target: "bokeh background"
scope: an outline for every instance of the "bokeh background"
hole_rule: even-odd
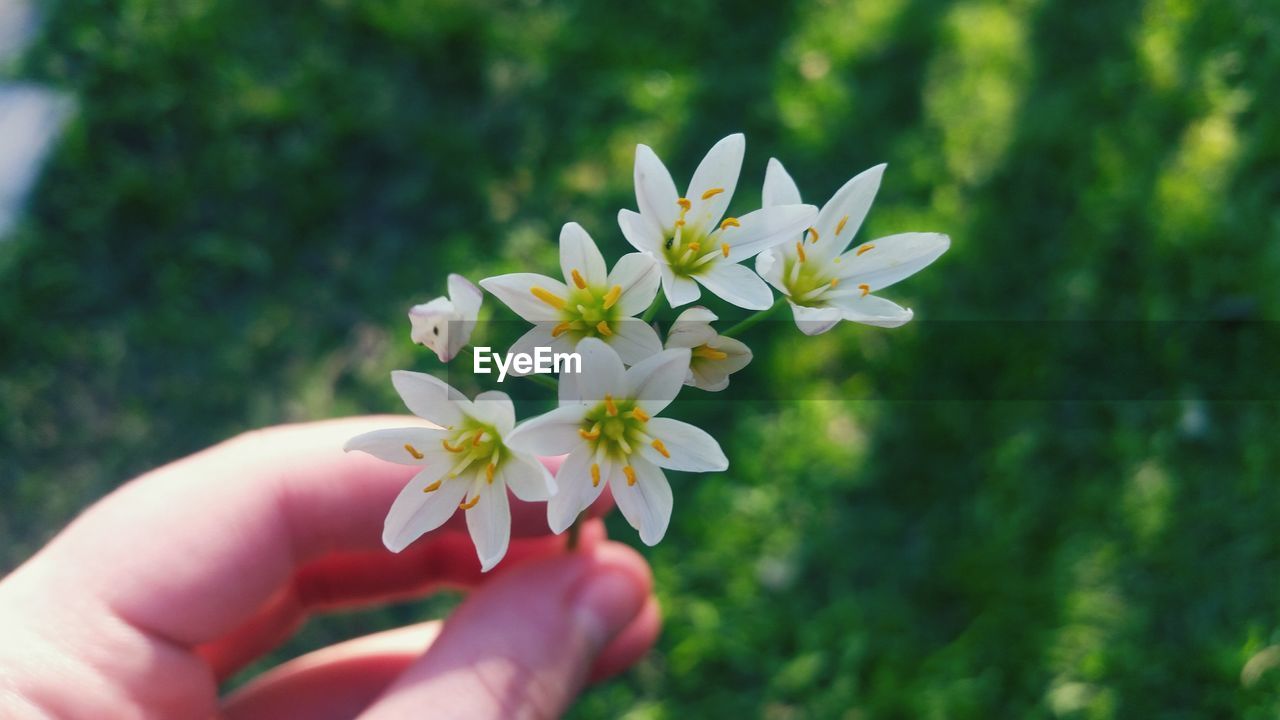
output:
[[[861,238],[917,229],[949,232],[954,246],[935,266],[884,294],[917,310],[917,321],[896,331],[850,326],[807,340],[786,323],[763,324],[750,336],[757,361],[725,394],[694,397],[677,412],[717,435],[734,463],[726,474],[673,476],[677,509],[666,541],[650,550],[667,625],[657,650],[628,676],[587,692],[574,718],[1140,718],[1274,717],[1280,710],[1280,406],[1273,321],[1280,317],[1280,6],[1269,0],[824,0],[797,3],[408,0],[122,0],[45,3],[42,33],[5,75],[64,91],[76,105],[18,224],[0,244],[0,571],[13,568],[85,506],[136,474],[257,425],[401,408],[386,378],[391,368],[440,369],[432,355],[408,343],[405,308],[441,293],[449,270],[476,278],[520,268],[554,269],[559,224],[580,220],[613,257],[627,250],[613,218],[629,206],[634,143],[652,144],[682,179],[719,136],[745,130],[748,157],[734,209],[756,203],[767,157],[783,158],[809,201],[820,203],[855,172],[883,160],[890,170]],[[273,659],[448,608],[449,598],[318,619]],[[634,532],[614,517],[615,534],[638,545]]]

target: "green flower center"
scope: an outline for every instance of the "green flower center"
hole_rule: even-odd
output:
[[[586,413],[579,429],[579,435],[588,443],[594,457],[600,454],[625,464],[623,470],[629,485],[636,483],[635,471],[627,461],[644,443],[652,446],[662,455],[669,457],[667,450],[661,441],[650,436],[645,430],[645,426],[650,417],[634,399],[615,399],[610,395],[606,395],[603,401]],[[599,463],[592,463],[591,475],[594,486],[601,482]]]

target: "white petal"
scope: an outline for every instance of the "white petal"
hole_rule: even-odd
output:
[[[636,484],[628,485],[624,472],[614,472],[610,478],[610,485],[614,499],[619,509],[632,527],[638,530],[642,541],[649,546],[656,545],[664,536],[668,526],[673,506],[673,495],[669,484],[661,469],[639,456],[632,456],[631,465],[636,477]]]
[[[841,261],[837,266],[837,277],[851,284],[867,284],[872,292],[885,288],[921,270],[946,252],[950,245],[950,240],[947,235],[935,233],[904,233],[877,239],[859,248],[871,247],[858,255],[858,248],[839,257]]]
[[[577,404],[564,406],[522,422],[504,438],[504,444],[515,451],[536,455],[551,456],[567,453],[582,443],[578,432],[584,420],[583,407]]]
[[[813,251],[823,257],[835,257],[847,248],[863,222],[876,196],[886,165],[882,164],[868,169],[851,179],[837,191],[821,210],[814,226],[819,232],[819,241],[813,244]],[[839,233],[835,232],[843,219],[844,224]]]
[[[842,311],[838,308],[829,306],[815,307],[803,306],[790,302],[797,327],[806,335],[813,336],[827,332],[835,326],[843,317]]]
[[[450,273],[447,279],[449,298],[465,320],[470,320],[474,321],[477,317],[483,301],[483,294],[480,288],[460,274]]]
[[[625,396],[634,399],[651,415],[657,415],[670,404],[678,394],[686,378],[691,355],[687,348],[673,348],[650,357],[635,365],[626,372],[626,387]]]
[[[559,322],[561,314],[558,309],[540,299],[531,292],[534,287],[539,287],[562,299],[567,297],[568,289],[564,283],[543,275],[532,273],[514,273],[484,279],[480,281],[481,286],[493,294],[526,321],[533,322]]]
[[[487,571],[493,567],[505,556],[509,544],[511,529],[511,515],[506,489],[501,483],[495,482],[491,484],[481,479],[473,483],[473,492],[479,492],[479,501],[466,511],[467,526],[482,566],[482,571]]]
[[[728,227],[719,233],[717,241],[731,246],[727,261],[737,263],[754,256],[767,249],[785,243],[793,243],[799,240],[802,232],[813,223],[818,211],[816,207],[809,205],[783,205],[759,209],[739,218],[740,227]]]
[[[577,269],[587,284],[598,287],[604,285],[607,274],[605,261],[596,244],[582,226],[575,222],[568,222],[562,228],[559,243],[561,269],[567,284],[572,281],[572,271]]]
[[[394,501],[384,523],[383,542],[391,552],[399,552],[424,533],[438,528],[452,516],[465,494],[470,481],[459,478],[442,478],[448,468],[443,464],[423,470],[410,481]],[[441,481],[440,487],[430,493],[423,490],[437,481]]]
[[[618,222],[623,235],[633,247],[642,252],[653,253],[659,252],[664,241],[662,229],[658,227],[654,218],[627,209],[619,210]]]
[[[788,294],[782,279],[785,266],[784,256],[781,248],[775,247],[767,250],[756,256],[755,266],[757,274],[781,293]]]
[[[669,172],[651,148],[640,143],[636,150],[634,173],[634,180],[638,207],[641,213],[653,219],[660,229],[665,232],[673,227],[678,215],[678,192]]]
[[[840,309],[844,319],[859,323],[888,328],[901,326],[912,319],[914,313],[909,309],[905,309],[886,299],[871,295],[865,297],[853,296],[832,299],[830,304]]]
[[[617,352],[604,342],[596,338],[587,338],[579,342],[575,350],[581,357],[581,373],[565,373],[560,382],[559,389],[559,398],[561,405],[585,404],[593,405],[602,401],[606,394],[621,395],[624,387],[624,366]]]
[[[678,276],[673,273],[669,265],[664,262],[659,265],[663,287],[668,303],[672,307],[678,307],[698,299],[701,293],[696,282],[687,276],[682,275]]]
[[[746,367],[753,358],[753,353],[746,344],[734,338],[718,336],[711,341],[707,343],[708,347],[724,352],[728,356],[724,359],[712,361],[717,365],[726,368],[729,373],[736,372]]]
[[[615,305],[618,312],[625,316],[634,316],[643,312],[652,304],[661,280],[661,275],[657,260],[649,253],[631,253],[621,257],[609,275],[605,284],[611,288],[616,285],[622,288],[622,292]]]
[[[653,327],[639,319],[626,319],[614,324],[614,334],[604,341],[617,352],[624,365],[633,365],[662,351],[663,347],[661,340]]]
[[[505,459],[499,470],[502,480],[520,500],[527,502],[540,502],[548,500],[556,491],[556,484],[551,474],[542,463],[530,455],[519,453]]]
[[[508,395],[500,391],[486,391],[477,395],[472,403],[472,416],[483,423],[493,425],[499,433],[505,435],[511,431],[515,423],[515,411],[513,403]]]
[[[729,371],[719,363],[708,361],[700,361],[696,359],[690,366],[690,377],[685,383],[707,391],[719,391],[727,388],[729,381]]]
[[[717,296],[733,304],[746,309],[759,310],[767,309],[773,302],[772,291],[756,274],[746,267],[729,262],[711,261],[709,270],[695,276],[696,280]]]
[[[393,385],[410,411],[420,417],[447,429],[461,423],[462,415],[460,408],[465,401],[464,397],[445,382],[433,376],[422,373],[400,370],[391,372]]]
[[[445,452],[439,442],[447,437],[446,431],[428,428],[411,427],[371,431],[352,438],[344,444],[343,450],[347,452],[358,451],[367,453],[382,460],[404,465],[429,465]]]
[[[611,465],[607,460],[601,468],[601,482],[597,485],[593,485],[590,467],[597,459],[585,443],[580,443],[566,458],[556,476],[557,491],[547,503],[548,523],[552,532],[558,534],[567,529],[584,509],[593,503],[603,490]]]
[[[686,195],[691,204],[686,220],[688,227],[711,230],[720,222],[733,196],[740,173],[745,149],[745,137],[740,132],[721,139],[708,152],[695,171]]]
[[[666,347],[681,347],[692,348],[705,344],[717,336],[716,332],[709,323],[716,320],[717,316],[705,307],[695,306],[684,311],[673,321],[668,331]]]
[[[449,299],[440,296],[424,304],[412,306],[408,314],[411,325],[410,337],[413,342],[420,344],[434,351],[441,362],[448,362],[457,353],[452,350],[451,336],[458,333],[450,332],[460,325],[461,314]]]
[[[716,440],[703,430],[687,423],[668,418],[652,418],[647,424],[646,429],[649,434],[662,442],[670,457],[666,457],[650,446],[643,446],[642,451],[646,457],[659,466],[669,469],[694,472],[724,471],[728,466],[728,461]]]
[[[801,204],[801,199],[800,193],[794,181],[777,158],[771,158],[768,163],[764,182],[762,202],[764,207],[783,205]]]

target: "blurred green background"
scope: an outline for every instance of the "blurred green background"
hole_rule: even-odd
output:
[[[667,540],[650,551],[667,624],[657,650],[632,673],[587,693],[573,717],[1267,718],[1280,714],[1280,394],[1272,374],[1277,344],[1253,341],[1280,313],[1280,113],[1280,6],[1270,0],[863,0],[774,3],[695,1],[643,3],[326,0],[319,2],[90,0],[47,3],[44,33],[8,74],[72,92],[79,110],[46,167],[21,226],[0,247],[0,571],[14,567],[84,507],[133,475],[254,426],[400,408],[386,376],[391,368],[440,369],[407,335],[406,306],[442,293],[449,270],[477,278],[522,267],[553,271],[560,223],[580,220],[613,258],[627,249],[613,220],[619,207],[634,207],[630,169],[635,142],[654,145],[683,186],[705,149],[724,134],[746,131],[749,153],[734,208],[751,209],[769,156],[783,158],[809,201],[821,203],[852,174],[883,160],[890,170],[861,238],[911,230],[948,231],[954,248],[929,270],[883,294],[917,310],[915,323],[894,331],[848,326],[811,340],[779,322],[751,335],[757,361],[727,392],[679,411],[720,438],[734,464],[723,475],[673,475],[677,508]],[[438,601],[316,620],[278,658],[447,607]],[[1092,333],[1095,321],[1140,321],[1157,340],[1117,350],[1115,331]],[[1208,322],[1209,341],[1188,352],[1180,325],[1159,342],[1166,321]],[[1061,343],[1017,342],[1018,327],[1069,328]],[[1082,363],[1112,370],[1080,395]],[[1135,395],[1124,381],[1149,375],[1162,382]],[[635,533],[613,518],[614,533],[636,545]],[[1204,384],[1232,382],[1230,398]]]

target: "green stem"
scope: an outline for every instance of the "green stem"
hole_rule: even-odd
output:
[[[786,304],[786,298],[779,296],[773,305],[766,309],[749,316],[731,327],[719,333],[722,337],[733,337],[747,330],[775,313]]]
[[[641,318],[643,322],[650,323],[658,313],[663,303],[664,296],[663,292],[659,290],[650,306],[643,314]]]
[[[582,515],[579,515],[569,527],[566,542],[566,547],[569,552],[573,552],[578,547],[580,535]]]

